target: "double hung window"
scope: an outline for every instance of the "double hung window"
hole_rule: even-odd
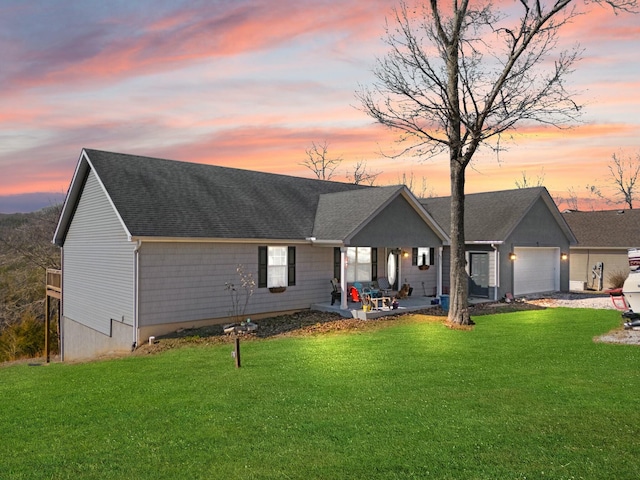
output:
[[[434,254],[435,252],[433,247],[414,247],[412,250],[412,265],[417,266],[425,266],[434,265]]]
[[[296,279],[296,271],[295,267],[296,257],[296,251],[295,247],[289,246],[260,246],[258,251],[259,255],[258,262],[258,288],[275,288],[295,285]]]
[[[350,283],[355,282],[368,282],[372,280],[372,247],[347,247],[346,281]]]
[[[268,247],[267,258],[267,287],[278,287],[287,286],[287,247],[281,246],[275,247]]]

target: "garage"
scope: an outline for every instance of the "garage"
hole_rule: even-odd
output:
[[[521,295],[554,291],[558,291],[560,283],[560,249],[553,247],[517,247],[513,250],[516,256],[514,263],[514,295]]]

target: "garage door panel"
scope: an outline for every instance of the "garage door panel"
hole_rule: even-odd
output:
[[[527,247],[518,247],[513,250],[516,254],[516,259],[514,265],[514,294],[519,295],[556,291],[559,287],[559,267],[560,257],[559,248]]]

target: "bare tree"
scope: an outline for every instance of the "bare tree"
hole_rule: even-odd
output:
[[[544,181],[545,177],[544,168],[542,168],[540,174],[536,176],[535,182],[528,176],[526,171],[521,172],[522,177],[520,180],[516,180],[515,184],[518,189],[522,189],[532,187],[539,187],[544,186]]]
[[[485,145],[499,152],[501,135],[520,124],[537,122],[558,127],[570,125],[580,113],[580,108],[565,87],[565,80],[579,56],[578,47],[555,53],[561,28],[581,13],[576,6],[577,0],[556,0],[548,4],[542,0],[523,0],[500,8],[498,3],[455,0],[445,8],[435,0],[430,0],[428,4],[411,9],[403,1],[394,11],[394,28],[387,24],[386,39],[390,52],[378,61],[374,73],[376,79],[372,87],[362,89],[357,93],[364,111],[377,121],[401,133],[400,140],[405,146],[401,153],[427,158],[446,152],[449,158],[451,193],[451,246],[449,323],[471,324],[468,307],[468,276],[466,270],[464,222],[465,170],[480,147]],[[634,11],[638,0],[592,0],[597,3],[608,3],[615,10]]]
[[[352,183],[357,185],[366,184],[372,186],[374,185],[378,176],[383,172],[375,172],[368,169],[366,161],[358,161],[353,167],[353,171],[347,171],[346,176],[347,180]]]
[[[318,179],[325,180],[330,180],[334,177],[336,168],[342,163],[343,159],[342,157],[329,158],[328,153],[328,147],[329,145],[326,140],[321,143],[317,144],[313,141],[311,147],[305,150],[308,158],[300,164],[310,169],[315,174]]]
[[[58,204],[24,216],[24,222],[12,228],[0,228],[0,246],[7,252],[22,259],[34,267],[38,267],[44,270],[48,268],[60,268],[60,249],[51,243],[62,208],[62,204]]]
[[[41,351],[43,346],[44,318],[45,268],[60,268],[60,249],[51,243],[62,205],[56,205],[33,213],[8,215],[0,219],[0,361],[15,359],[20,356],[29,356]]]
[[[629,209],[633,209],[633,202],[637,196],[635,185],[640,174],[640,151],[634,159],[630,155],[625,158],[619,156],[614,153],[612,157],[612,163],[608,165],[610,175],[610,179],[615,188],[615,196],[623,198],[624,203],[628,206]]]
[[[569,209],[577,211],[579,210],[579,199],[574,187],[572,186],[567,189],[567,191],[568,195],[566,199],[562,199],[567,203]]]
[[[406,172],[404,172],[398,176],[397,183],[406,186],[416,197],[420,198],[424,198],[433,197],[434,193],[433,188],[429,186],[427,179],[423,175],[420,179],[420,186],[417,185],[417,180],[414,174],[414,172],[410,172],[408,176]]]

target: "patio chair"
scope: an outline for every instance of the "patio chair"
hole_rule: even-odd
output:
[[[378,285],[379,289],[383,296],[396,296],[398,292],[394,290],[393,290],[386,277],[379,277],[378,280]]]
[[[368,288],[364,287],[362,283],[360,282],[354,282],[352,285],[351,289],[355,289],[357,293],[357,298],[358,296],[359,300],[353,300],[353,294],[352,297],[352,301],[359,302],[361,302],[371,296],[371,293]]]
[[[331,305],[335,305],[334,304],[336,300],[340,301],[341,299],[341,291],[339,283],[337,279],[338,278],[334,278],[330,281],[332,286],[331,299]]]
[[[354,302],[360,303],[362,300],[361,292],[358,291],[358,290],[355,286],[351,286],[349,290],[351,301]]]
[[[373,298],[376,298],[381,296],[381,292],[376,283],[375,282],[371,282],[367,284],[368,285],[363,287],[361,291],[363,295],[368,295]]]

